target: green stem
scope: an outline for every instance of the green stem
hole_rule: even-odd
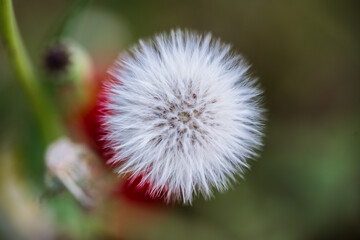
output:
[[[11,0],[0,0],[0,26],[1,34],[3,39],[15,72],[17,75],[17,79],[28,98],[33,111],[39,123],[41,132],[46,143],[48,143],[61,136],[63,132],[60,121],[57,117],[56,112],[49,99],[46,95],[44,90],[39,82],[40,78],[36,75],[35,71],[27,54],[20,35],[14,14],[12,2]]]

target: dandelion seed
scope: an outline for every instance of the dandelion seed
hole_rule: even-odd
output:
[[[106,134],[105,139],[109,142],[109,146],[115,154],[110,162],[118,166],[118,174],[129,175],[133,179],[142,175],[140,184],[151,183],[150,196],[157,196],[162,193],[167,200],[179,200],[190,204],[195,196],[201,194],[206,198],[211,196],[214,188],[220,191],[227,190],[230,182],[237,174],[242,175],[244,169],[249,167],[248,160],[256,156],[256,151],[261,145],[263,118],[263,110],[260,103],[262,91],[256,86],[256,80],[248,74],[249,66],[241,56],[233,54],[229,45],[223,44],[209,34],[205,35],[177,30],[167,34],[158,35],[151,41],[141,41],[127,54],[121,55],[110,72],[114,79],[106,88],[109,101],[105,106],[108,111],[103,117]]]

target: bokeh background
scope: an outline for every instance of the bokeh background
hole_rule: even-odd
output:
[[[40,191],[43,179],[43,155],[44,147],[38,135],[38,129],[29,109],[28,102],[17,83],[3,46],[0,47],[0,239],[34,238],[77,239],[261,239],[275,240],[288,239],[360,239],[360,13],[360,4],[355,0],[187,0],[180,1],[168,0],[138,1],[94,0],[87,6],[70,36],[88,51],[99,72],[104,72],[118,54],[137,42],[138,38],[148,38],[154,34],[176,28],[186,28],[211,33],[232,45],[252,64],[252,73],[259,77],[263,89],[268,121],[266,129],[265,145],[260,157],[252,163],[252,169],[227,192],[222,194],[216,193],[214,199],[207,201],[200,198],[188,207],[177,206],[157,207],[122,202],[114,210],[110,207],[94,212],[84,211],[68,193],[50,198],[48,203],[40,204],[35,200]],[[73,1],[39,0],[15,0],[14,5],[19,26],[30,55],[36,66],[41,69],[45,49],[51,41],[51,34],[72,5]],[[21,158],[28,161],[14,161]]]

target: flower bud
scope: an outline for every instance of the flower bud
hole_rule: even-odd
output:
[[[64,39],[53,43],[47,50],[44,56],[44,66],[48,77],[53,80],[52,82],[56,88],[54,92],[63,112],[67,116],[71,115],[73,112],[88,106],[94,95],[96,87],[96,83],[94,80],[93,65],[90,57],[88,54],[80,45],[73,41],[68,39]]]
[[[77,144],[66,138],[62,138],[52,143],[47,149],[45,158],[46,162],[48,176],[52,177],[54,182],[58,182],[68,189],[77,200],[85,207],[93,207],[100,199],[100,197],[106,195],[104,185],[99,179],[104,179],[104,169],[100,166],[96,157],[89,148],[83,145]]]

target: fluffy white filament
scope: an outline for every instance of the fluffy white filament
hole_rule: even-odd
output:
[[[247,160],[255,156],[255,151],[261,145],[262,109],[259,103],[261,91],[255,86],[256,82],[248,73],[249,65],[238,55],[232,54],[230,46],[222,43],[209,34],[205,35],[177,30],[167,34],[162,34],[149,41],[141,41],[130,53],[121,55],[110,72],[115,80],[106,87],[109,101],[106,106],[110,113],[104,115],[106,138],[116,155],[110,161],[119,166],[118,173],[130,175],[132,177],[142,176],[142,184],[146,182],[151,183],[150,196],[164,194],[167,200],[174,199],[181,200],[185,203],[191,203],[194,196],[200,193],[206,198],[210,196],[214,188],[220,191],[227,189],[230,181],[237,174],[241,175],[244,169],[249,167]]]

